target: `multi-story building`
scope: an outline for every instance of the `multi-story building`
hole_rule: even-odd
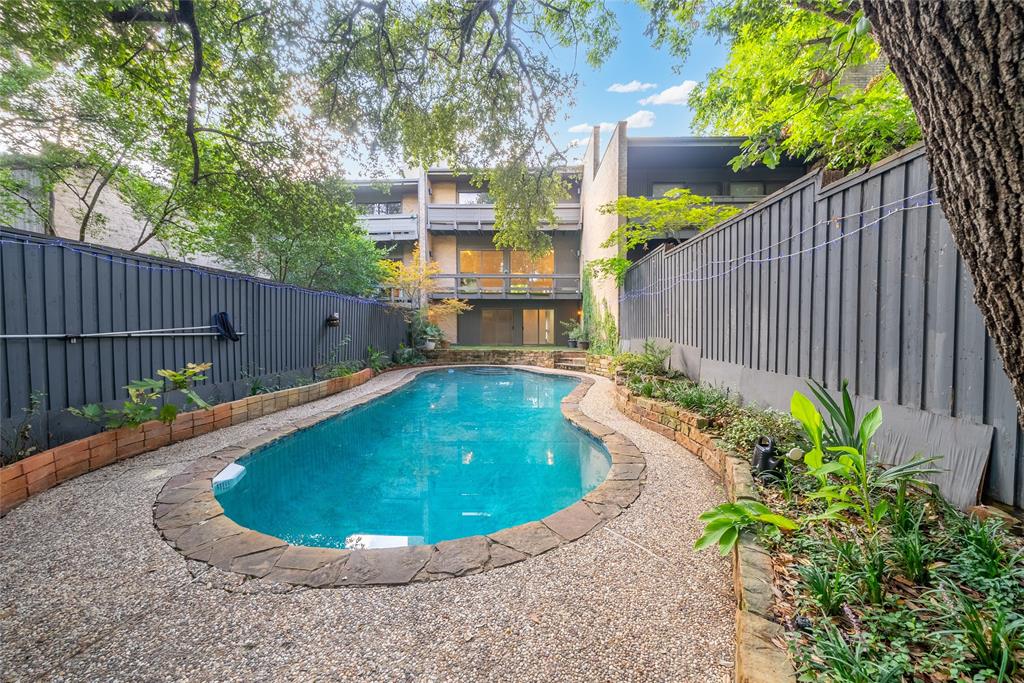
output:
[[[440,322],[450,341],[463,344],[563,344],[566,338],[561,322],[578,319],[582,311],[581,272],[587,261],[617,254],[617,249],[600,246],[620,223],[620,217],[599,210],[622,195],[657,197],[674,187],[684,187],[719,202],[742,207],[755,202],[804,174],[803,165],[786,160],[776,168],[756,167],[733,172],[727,162],[737,154],[743,138],[660,138],[628,137],[625,123],[620,121],[602,152],[600,128],[594,129],[580,167],[569,170],[570,198],[556,207],[557,224],[539,226],[551,234],[553,250],[542,258],[531,258],[528,253],[494,247],[495,212],[486,190],[471,185],[469,177],[434,168],[411,178],[356,183],[355,201],[364,211],[363,221],[373,239],[390,248],[392,257],[408,260],[416,243],[422,244],[421,258],[435,261],[441,268],[433,298],[456,297],[470,301],[473,310]],[[594,300],[617,316],[618,288],[611,279],[593,282]],[[666,239],[683,240],[690,236],[684,231]]]

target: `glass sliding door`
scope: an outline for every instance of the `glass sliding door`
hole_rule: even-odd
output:
[[[527,345],[554,345],[554,309],[523,309],[522,314],[523,343]]]
[[[501,309],[483,308],[481,312],[481,343],[487,345],[513,345],[513,309]]]

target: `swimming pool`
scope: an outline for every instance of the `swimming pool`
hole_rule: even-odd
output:
[[[567,423],[560,409],[561,400],[579,384],[576,378],[505,368],[487,367],[425,371],[397,390],[272,443],[239,460],[214,479],[214,493],[226,516],[240,525],[299,545],[341,548],[379,548],[421,545],[493,532],[545,517],[574,503],[604,481],[612,461],[603,444]]]

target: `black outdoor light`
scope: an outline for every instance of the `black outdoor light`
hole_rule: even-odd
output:
[[[330,314],[326,319],[326,323],[328,327],[340,327],[341,321],[339,314],[335,312]]]

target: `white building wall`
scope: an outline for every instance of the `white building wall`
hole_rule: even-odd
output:
[[[623,221],[617,214],[601,214],[600,207],[626,194],[627,166],[627,124],[619,121],[602,156],[600,146],[600,128],[594,126],[589,144],[584,154],[581,188],[581,208],[583,227],[581,238],[581,273],[588,262],[600,258],[616,257],[620,252],[619,246],[607,247],[600,246]],[[598,308],[602,306],[602,301],[607,303],[608,309],[617,320],[619,289],[613,278],[592,278],[592,288]]]

